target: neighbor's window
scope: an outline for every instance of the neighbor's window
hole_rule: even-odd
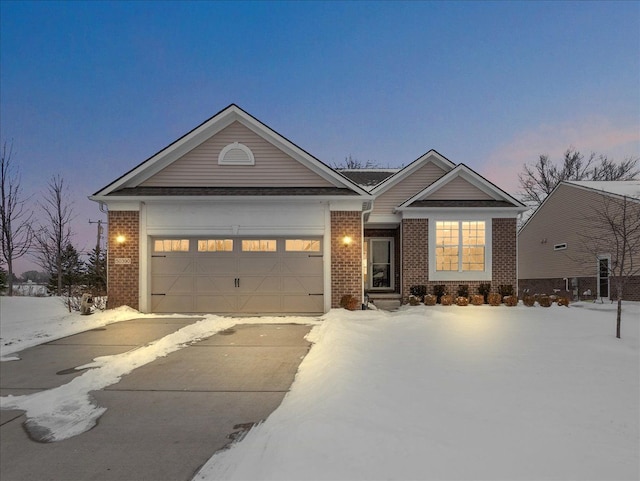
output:
[[[189,239],[158,239],[154,241],[154,252],[189,252]]]
[[[275,252],[277,249],[277,243],[275,239],[258,239],[254,240],[242,240],[242,251],[249,252]]]
[[[435,248],[436,258],[436,271],[452,271],[456,272],[485,271],[485,246],[486,240],[485,221],[436,221],[436,244]]]
[[[294,239],[286,239],[285,244],[285,250],[291,252],[320,252],[320,240]]]
[[[233,239],[207,239],[205,240],[198,240],[198,252],[233,252]]]

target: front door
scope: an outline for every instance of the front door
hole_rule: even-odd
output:
[[[368,238],[366,251],[367,255],[366,263],[367,269],[367,286],[369,290],[394,290],[394,254],[393,238]]]

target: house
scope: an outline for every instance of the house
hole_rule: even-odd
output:
[[[588,297],[609,298],[615,296],[610,270],[616,261],[615,240],[608,227],[603,228],[601,212],[615,208],[618,203],[627,198],[629,219],[640,219],[640,181],[566,181],[559,184],[521,228],[518,235],[518,267],[519,287],[523,292],[552,294],[556,292],[575,298]],[[640,301],[640,275],[629,279],[623,293],[623,299]],[[640,254],[636,248],[635,255],[629,260],[640,266]]]
[[[527,208],[465,165],[456,165],[432,149],[404,168],[370,172],[336,171],[235,105],[229,106],[91,196],[108,214],[108,285],[109,307],[128,305],[144,312],[285,313],[322,313],[339,306],[342,295],[352,295],[362,302],[366,293],[372,299],[407,301],[411,285],[445,284],[454,292],[461,283],[472,287],[484,283],[516,285],[516,217]]]

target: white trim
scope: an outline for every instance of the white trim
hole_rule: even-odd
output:
[[[429,238],[428,277],[429,281],[492,281],[492,218],[471,217],[462,215],[464,216],[452,217],[429,218],[429,224],[428,240]],[[466,271],[462,272],[436,271],[436,255],[435,251],[436,241],[436,221],[456,221],[460,222],[467,221],[475,221],[480,220],[485,222],[485,271]]]

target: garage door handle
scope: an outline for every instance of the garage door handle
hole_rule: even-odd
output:
[[[323,255],[321,254],[309,254],[308,257],[323,257]]]
[[[167,294],[163,293],[153,293],[150,295],[155,296],[164,296]]]
[[[234,281],[234,286],[236,287],[240,287],[240,280],[239,278],[235,278]]]
[[[312,296],[323,296],[323,293],[310,293],[307,295]]]
[[[155,258],[153,257],[162,258],[166,258],[166,255],[153,255],[150,257]]]

